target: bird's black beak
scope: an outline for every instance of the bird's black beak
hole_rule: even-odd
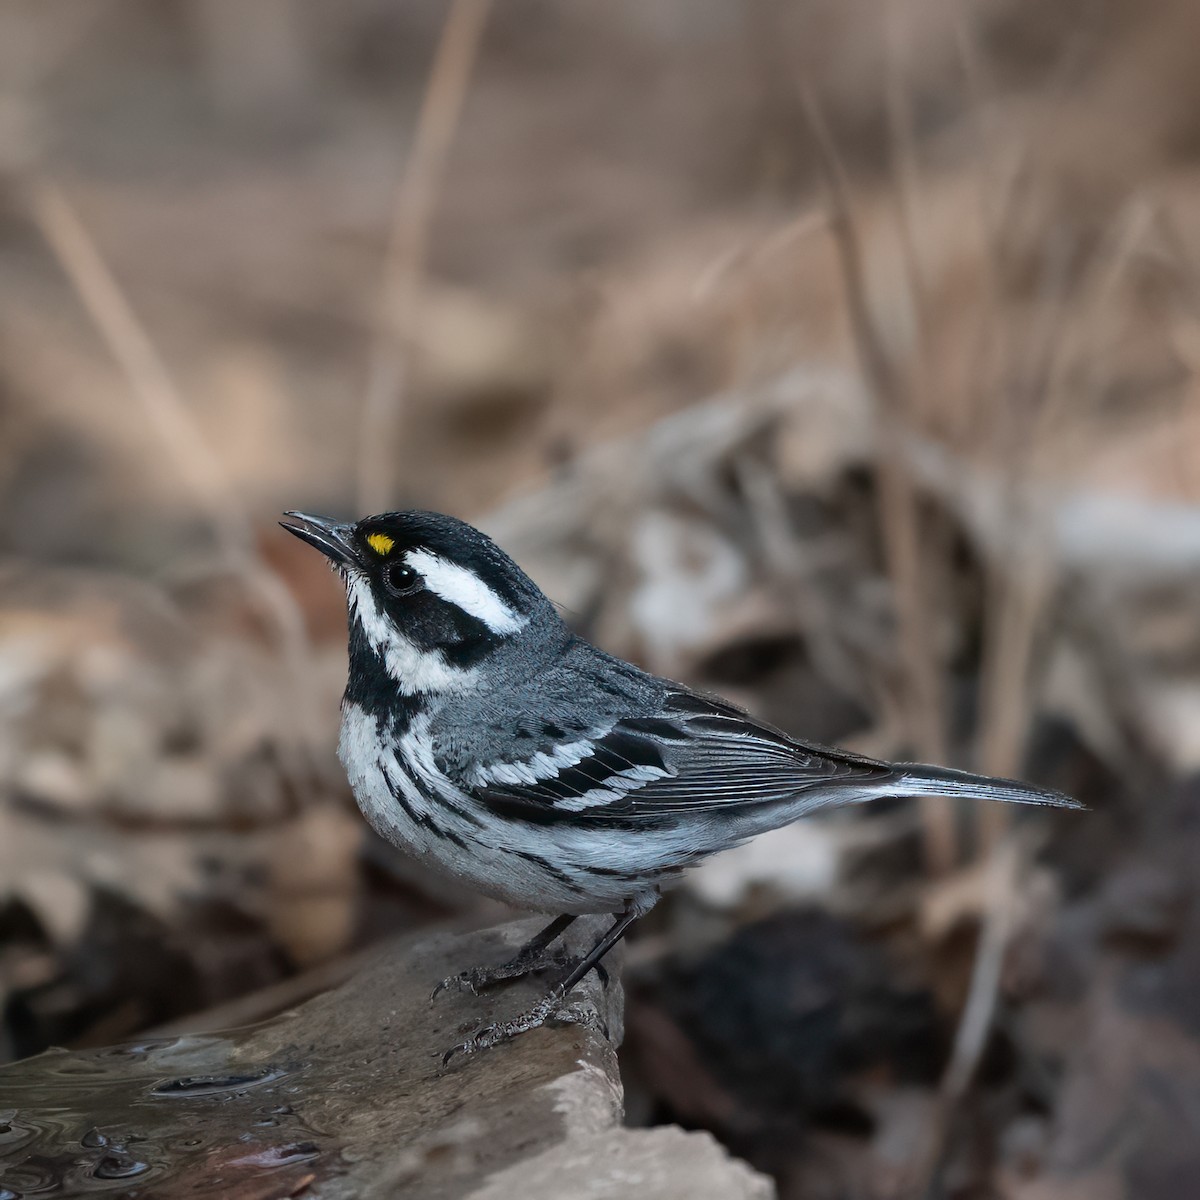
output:
[[[290,511],[284,514],[291,523],[280,522],[281,527],[318,549],[338,567],[353,567],[362,565],[353,541],[354,524],[339,523],[327,518]]]

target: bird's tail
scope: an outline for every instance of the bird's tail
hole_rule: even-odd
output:
[[[980,799],[1072,809],[1086,809],[1085,805],[1063,793],[1014,780],[985,776],[959,770],[921,764],[896,764],[896,769],[900,774],[899,784],[903,795],[927,795],[968,796]]]

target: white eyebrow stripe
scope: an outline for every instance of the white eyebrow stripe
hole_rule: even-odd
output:
[[[422,575],[427,588],[442,599],[455,605],[469,615],[481,621],[494,633],[503,635],[514,633],[527,623],[528,618],[517,613],[471,570],[422,549],[405,554],[405,561]]]

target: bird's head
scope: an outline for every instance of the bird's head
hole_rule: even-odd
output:
[[[283,527],[325,554],[346,584],[349,611],[351,671],[382,668],[401,691],[410,694],[455,691],[473,682],[484,659],[519,641],[539,642],[548,630],[562,627],[554,608],[528,576],[485,534],[457,518],[425,511],[403,511],[367,517],[353,524],[291,511]]]

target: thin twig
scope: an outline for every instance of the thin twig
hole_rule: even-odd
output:
[[[492,0],[452,0],[418,116],[412,149],[396,194],[376,324],[376,333],[360,421],[358,512],[376,512],[390,506],[397,476],[404,477],[397,462],[408,380],[411,374],[412,340],[424,280],[433,213]]]
[[[1099,387],[1095,363],[1102,355],[1101,316],[1126,274],[1151,225],[1152,211],[1141,204],[1116,223],[1108,242],[1108,253],[1098,257],[1082,288],[1071,289],[1069,304],[1065,253],[1049,256],[1044,264],[1040,328],[1030,340],[1035,368],[1031,375],[1027,414],[1010,417],[1013,428],[1006,447],[1007,471],[1006,522],[1011,533],[1000,559],[990,567],[989,606],[981,677],[980,768],[992,774],[1012,775],[1019,772],[1028,728],[1033,651],[1057,572],[1051,557],[1044,517],[1029,502],[1025,478],[1037,446],[1046,442],[1049,426],[1062,407],[1068,391],[1067,374],[1084,362],[1089,376],[1081,390],[1086,393]],[[978,818],[983,851],[994,847],[1011,824],[1012,809],[994,804],[980,811]]]
[[[937,761],[945,760],[943,683],[929,624],[932,607],[927,594],[927,572],[920,545],[918,498],[901,448],[913,408],[908,382],[894,366],[870,308],[861,243],[845,175],[834,141],[814,93],[802,86],[800,98],[816,143],[830,201],[830,226],[838,251],[852,333],[864,380],[876,403],[880,518],[888,569],[893,583],[908,700],[905,706],[909,737],[920,756]],[[928,797],[922,800],[922,826],[926,861],[935,874],[949,871],[957,860],[957,840],[952,811],[942,798]]]
[[[980,272],[982,298],[975,318],[967,360],[973,364],[969,372],[970,388],[963,396],[969,402],[948,409],[956,443],[976,449],[996,436],[998,422],[1008,415],[1006,407],[993,403],[998,388],[1004,384],[1006,363],[1024,360],[1023,348],[1014,346],[1014,320],[1007,319],[1005,287],[1012,268],[1004,259],[1016,239],[1023,201],[1027,199],[1029,168],[1034,156],[1035,129],[1031,123],[1014,128],[997,120],[997,85],[985,68],[972,9],[961,0],[948,0],[956,45],[966,86],[970,134],[979,150],[979,164],[973,173],[982,238]]]
[[[1074,394],[1093,399],[1100,391],[1105,372],[1111,377],[1112,334],[1104,318],[1122,284],[1126,283],[1156,225],[1158,215],[1155,205],[1139,195],[1120,212],[1106,232],[1081,284],[1072,288],[1069,309],[1070,322],[1064,322],[1064,329],[1054,331],[1053,344],[1055,349],[1046,384],[1046,401],[1035,415],[1029,441],[1031,452],[1047,440],[1053,421],[1060,416],[1067,397]],[[1070,375],[1080,375],[1079,381],[1070,387]]]
[[[898,222],[903,265],[914,329],[914,343],[919,385],[914,390],[921,417],[927,421],[937,405],[932,393],[928,331],[928,286],[923,265],[918,215],[922,210],[922,182],[913,111],[902,62],[903,26],[901,6],[895,2],[884,5],[883,16],[885,34],[884,92],[889,134],[889,160],[898,210]]]
[[[1005,955],[1016,924],[1015,916],[1025,857],[1020,846],[1010,839],[995,848],[988,866],[988,902],[976,952],[967,998],[961,1013],[950,1058],[939,1085],[935,1115],[930,1122],[926,1138],[916,1158],[909,1195],[930,1200],[938,1194],[938,1180],[955,1117],[975,1075],[994,1022]]]
[[[993,577],[987,590],[992,616],[985,624],[985,644],[980,676],[980,726],[979,769],[990,774],[1008,776],[1019,774],[1028,734],[1030,707],[1030,681],[1034,664],[1034,651],[1056,575],[1045,541],[1034,542],[1039,529],[1038,515],[1016,501],[1008,509],[1014,523],[1025,518],[1035,535],[1025,538],[990,569]],[[1011,825],[1012,809],[1006,804],[982,805],[977,813],[980,849],[985,854],[993,850]]]
[[[705,265],[691,286],[689,299],[696,304],[706,301],[728,282],[731,276],[744,268],[757,266],[761,262],[773,261],[797,243],[825,230],[829,218],[822,208],[803,213],[765,236],[741,239],[727,248]]]
[[[224,553],[232,560],[245,555],[253,540],[251,525],[238,505],[220,463],[206,443],[164,363],[79,218],[57,185],[43,178],[30,184],[28,194],[33,218],[142,405],[151,426],[171,454],[184,482],[194,493],[197,503],[208,515]]]
[[[862,699],[868,690],[860,666],[848,649],[841,635],[841,623],[835,619],[827,598],[815,584],[811,567],[807,565],[789,521],[782,486],[773,472],[759,470],[745,454],[734,457],[733,468],[740,487],[746,497],[750,516],[756,530],[758,545],[770,569],[771,576],[784,582],[809,654],[819,673],[829,680],[838,680],[848,692]]]
[[[999,455],[1005,471],[1004,511],[1008,534],[995,561],[989,564],[984,627],[984,651],[980,674],[980,768],[988,773],[1011,776],[1019,773],[1028,729],[1033,652],[1056,574],[1045,517],[1031,500],[1027,481],[1036,435],[1053,403],[1057,364],[1067,342],[1066,255],[1060,246],[1059,253],[1044,257],[1038,322],[1027,340],[1032,368],[1023,404],[1010,405]],[[1012,823],[1012,809],[1006,805],[986,805],[976,813],[981,849],[986,853],[995,847]]]
[[[1018,871],[1021,860],[1015,844],[1011,842],[997,848],[990,865],[989,900],[988,909],[981,934],[968,995],[957,1029],[951,1058],[940,1084],[942,1102],[951,1110],[965,1094],[981,1057],[996,1007],[1004,954],[1013,930]]]

